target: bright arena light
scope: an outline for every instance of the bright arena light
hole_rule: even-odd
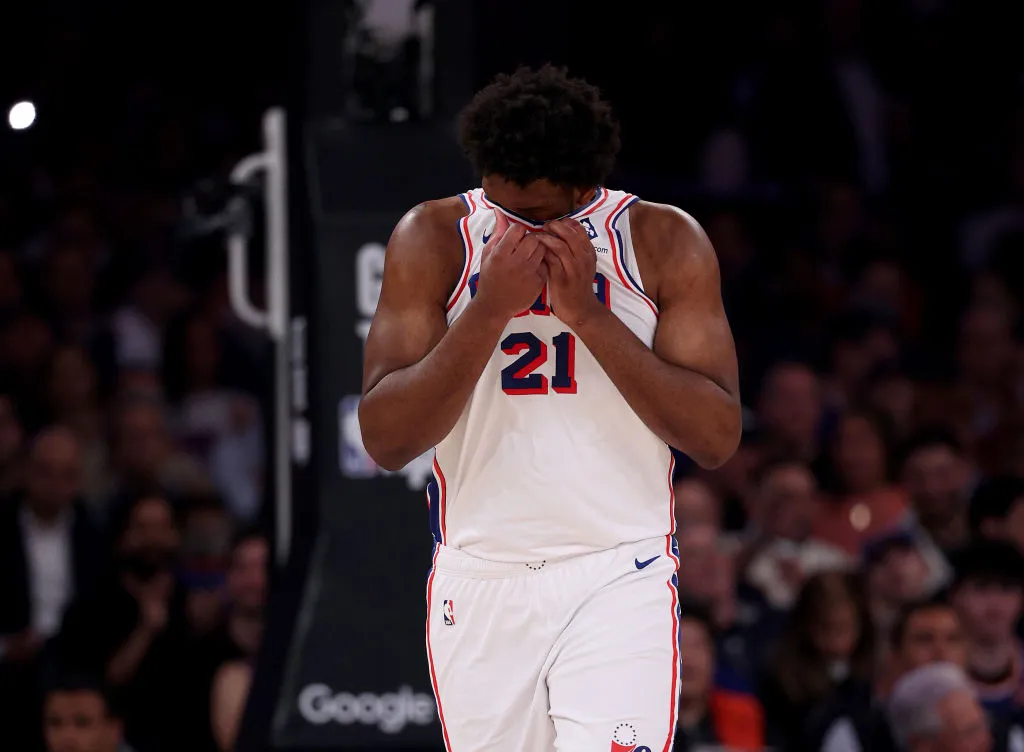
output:
[[[27,101],[23,101],[15,104],[10,108],[8,115],[8,122],[10,127],[15,130],[24,130],[32,126],[36,118],[36,109],[34,103]]]

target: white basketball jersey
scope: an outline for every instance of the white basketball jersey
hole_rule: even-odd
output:
[[[435,540],[489,561],[537,562],[609,549],[622,543],[668,535],[675,529],[671,479],[673,460],[670,450],[636,415],[578,336],[548,308],[546,288],[531,308],[509,321],[461,416],[449,435],[436,446],[433,482],[427,491]],[[652,346],[658,319],[657,307],[644,292],[631,241],[628,210],[636,195],[599,188],[593,201],[570,215],[587,230],[596,252],[595,295],[648,347]],[[466,259],[460,283],[447,304],[449,326],[465,311],[477,289],[483,246],[495,227],[495,211],[502,211],[512,221],[540,228],[540,224],[494,206],[479,188],[461,195],[469,212],[459,223]]]

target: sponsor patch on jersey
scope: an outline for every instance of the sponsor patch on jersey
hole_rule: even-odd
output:
[[[444,624],[450,626],[454,626],[455,622],[454,607],[453,600],[445,599],[443,602],[443,616]]]

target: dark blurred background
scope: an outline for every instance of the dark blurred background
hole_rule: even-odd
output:
[[[721,470],[704,474],[682,458],[676,486],[685,665],[677,749],[887,750],[893,744],[880,709],[901,673],[939,659],[961,664],[975,683],[997,750],[1024,750],[1024,650],[1020,641],[1024,558],[1024,47],[1019,41],[1024,5],[993,0],[728,0],[603,6],[575,1],[331,0],[288,4],[39,0],[0,8],[0,301],[0,749],[70,752],[334,748],[442,748],[422,652],[422,584],[430,552],[421,463],[396,476],[381,476],[351,433],[362,345],[388,230],[410,203],[472,187],[454,146],[454,113],[495,72],[552,61],[600,86],[622,122],[624,150],[610,185],[686,208],[704,225],[720,257],[724,294],[740,357],[746,427],[741,451]],[[261,116],[276,105],[289,115],[291,335],[276,344],[241,321],[229,302],[224,231],[232,166],[262,147]],[[273,465],[275,441],[295,442],[294,427],[275,419],[274,347],[296,348],[297,325],[309,326],[311,471]],[[265,242],[253,233],[250,296],[264,306]],[[285,531],[273,480],[286,471],[294,491]],[[261,224],[259,184],[244,193]]]

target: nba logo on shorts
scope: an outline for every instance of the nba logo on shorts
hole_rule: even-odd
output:
[[[452,626],[455,624],[454,609],[454,605],[452,600],[446,600],[443,601],[443,617],[445,625]]]
[[[610,752],[651,752],[650,747],[637,745],[637,736],[635,728],[630,723],[620,723],[615,728],[612,737]]]

